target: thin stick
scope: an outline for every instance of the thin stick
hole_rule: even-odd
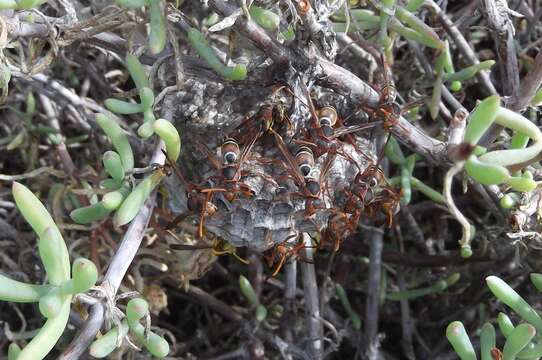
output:
[[[379,349],[380,345],[378,335],[379,309],[379,299],[381,278],[383,239],[383,230],[378,228],[370,228],[369,237],[370,246],[369,265],[369,276],[367,294],[365,330],[364,353],[368,360],[375,360],[379,359]]]
[[[302,279],[305,301],[305,308],[307,319],[308,332],[310,339],[310,351],[312,355],[311,359],[319,360],[323,358],[323,328],[320,317],[318,290],[315,268],[313,263],[303,262],[300,264],[301,268]],[[306,247],[302,250],[304,258],[309,261],[313,261],[313,252],[311,238],[307,233],[302,233],[303,241]]]
[[[510,102],[507,104],[510,109],[515,111],[519,111],[523,109],[530,103],[536,92],[542,84],[542,51],[539,51],[535,59],[534,65],[530,72],[522,79],[520,88],[517,92],[512,95]]]
[[[284,269],[285,274],[284,293],[284,310],[283,315],[281,319],[281,336],[288,342],[293,342],[292,329],[290,321],[295,301],[297,286],[297,261],[293,260],[285,264]]]

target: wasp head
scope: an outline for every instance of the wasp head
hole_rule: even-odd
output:
[[[297,153],[295,157],[297,163],[300,171],[303,176],[304,177],[308,176],[314,167],[314,157],[312,152],[309,148],[305,147],[301,147]]]
[[[338,116],[336,110],[332,107],[327,106],[320,109],[318,116],[318,125],[321,129],[325,136],[329,137],[329,136],[333,135],[333,126],[336,124]]]
[[[236,140],[231,138],[227,138],[221,146],[221,151],[223,163],[228,164],[232,164],[236,162],[238,160],[240,152],[239,146]]]

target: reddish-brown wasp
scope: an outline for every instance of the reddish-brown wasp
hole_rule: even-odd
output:
[[[289,129],[291,125],[288,117],[285,113],[285,106],[282,101],[282,98],[279,96],[283,90],[291,94],[293,93],[285,86],[274,86],[271,94],[264,104],[260,108],[256,114],[244,121],[230,133],[230,137],[238,139],[240,144],[245,144],[255,137],[259,137],[268,132],[270,128],[277,127],[282,124],[286,124]]]
[[[188,211],[179,215],[167,224],[166,229],[171,229],[187,217],[191,213],[199,213],[198,234],[197,234],[200,239],[203,237],[203,227],[204,217],[211,216],[216,212],[216,207],[212,200],[212,193],[206,194],[202,193],[200,187],[187,181],[178,167],[173,163],[166,160],[166,166],[174,171],[176,176],[182,184],[186,192],[187,206]]]
[[[223,187],[214,186],[210,188],[206,188],[199,190],[203,193],[210,194],[217,192],[222,192],[227,200],[231,202],[236,198],[238,194],[242,194],[248,196],[252,195],[250,188],[245,184],[241,182],[242,175],[242,167],[249,155],[256,141],[262,133],[258,133],[249,143],[245,145],[241,152],[239,145],[235,139],[231,138],[227,138],[222,144],[220,149],[221,155],[221,163],[216,157],[204,144],[199,144],[206,154],[212,165],[217,170],[217,174],[208,178],[208,180],[214,180]]]
[[[332,166],[336,156],[334,152],[328,153],[326,158],[320,169],[320,173],[318,179],[313,176],[315,160],[312,151],[306,147],[301,147],[294,157],[290,152],[280,135],[273,130],[277,145],[286,162],[286,169],[288,173],[293,179],[299,189],[299,192],[290,194],[305,197],[306,201],[305,210],[307,216],[311,216],[316,210],[314,202],[320,200],[325,189],[325,180],[329,171]]]
[[[299,238],[296,243],[290,243],[289,241],[292,237],[287,238],[286,240],[276,245],[270,250],[270,254],[265,256],[269,267],[274,267],[272,274],[268,276],[268,278],[273,277],[277,275],[284,264],[289,260],[299,259],[306,262],[312,262],[300,255],[299,252],[305,248],[309,248],[298,235],[294,235]]]
[[[399,203],[402,195],[394,189],[387,181],[383,172],[377,165],[371,165],[357,175],[352,184],[349,191],[351,195],[345,207],[351,211],[356,211],[361,208],[366,216],[371,219],[377,220],[380,214],[385,214],[387,225],[391,227],[394,216],[399,209]]]
[[[199,239],[203,237],[203,225],[205,217],[213,215],[216,211],[216,206],[213,202],[214,193],[221,192],[228,201],[233,201],[239,192],[240,193],[250,196],[251,192],[249,188],[240,181],[241,177],[241,168],[258,137],[254,137],[250,143],[245,146],[241,152],[239,146],[235,140],[230,138],[226,139],[221,146],[221,153],[222,163],[216,159],[215,155],[203,144],[196,140],[197,145],[203,150],[219,174],[208,178],[204,183],[215,182],[220,185],[211,187],[197,186],[188,182],[175,164],[168,163],[168,166],[172,168],[186,190],[188,213],[181,214],[167,225],[168,229],[173,227],[185,218],[190,212],[199,213],[198,235]]]
[[[313,119],[311,128],[304,129],[304,134],[294,141],[299,145],[308,146],[313,150],[317,157],[329,152],[334,152],[346,159],[357,165],[357,163],[346,153],[342,149],[343,143],[339,140],[341,137],[378,126],[381,122],[377,121],[365,124],[359,124],[348,126],[344,126],[340,124],[336,110],[333,107],[327,106],[317,110],[312,109]],[[350,139],[349,143],[354,146],[358,153],[363,154],[357,147],[354,140]]]
[[[320,246],[324,246],[327,244],[333,244],[333,251],[337,252],[343,239],[353,232],[356,228],[362,211],[358,209],[352,214],[345,211],[334,209],[328,219],[327,225],[322,234]]]
[[[382,121],[385,130],[390,131],[395,126],[399,126],[400,119],[403,114],[424,103],[424,100],[417,100],[401,107],[396,101],[397,93],[394,83],[391,69],[388,63],[384,57],[380,57],[380,62],[382,70],[383,85],[378,89],[376,89],[380,95],[379,104],[376,109],[365,109],[375,121]],[[407,132],[409,131],[403,127],[402,128]]]

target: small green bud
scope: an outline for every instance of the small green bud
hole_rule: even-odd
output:
[[[260,304],[256,307],[256,318],[257,322],[261,322],[266,319],[267,315],[267,311],[266,307]]]
[[[112,151],[106,151],[103,155],[103,163],[105,168],[107,172],[115,181],[119,182],[123,180],[125,176],[125,173],[120,156],[116,152]]]
[[[134,298],[129,301],[127,305],[126,312],[126,316],[128,320],[129,324],[138,322],[141,319],[146,316],[149,311],[149,306],[148,302],[141,298]]]
[[[462,87],[462,83],[459,81],[452,81],[450,85],[450,89],[452,92],[456,92],[460,91]]]
[[[517,204],[520,199],[519,195],[516,193],[510,193],[505,195],[501,198],[499,202],[501,207],[504,209],[510,209],[517,205]]]
[[[159,358],[163,358],[167,356],[169,352],[169,345],[167,341],[163,338],[153,332],[150,332],[146,345],[147,350],[154,356]]]
[[[62,288],[63,292],[71,294],[83,293],[87,291],[96,284],[98,277],[98,271],[94,263],[87,259],[83,258],[79,258],[74,261],[72,268],[72,279],[65,283]]]
[[[128,102],[112,98],[105,100],[105,104],[106,108],[115,113],[120,114],[135,114],[143,111],[143,107],[140,104]]]
[[[473,253],[472,249],[470,245],[462,245],[460,249],[460,256],[463,258],[469,258],[471,257]]]

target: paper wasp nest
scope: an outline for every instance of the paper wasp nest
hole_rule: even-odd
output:
[[[317,211],[309,218],[305,211],[305,198],[299,195],[300,190],[285,169],[283,156],[277,147],[273,136],[268,131],[258,139],[241,168],[243,175],[241,182],[247,185],[254,195],[250,197],[240,195],[230,203],[221,192],[215,193],[213,201],[217,208],[216,213],[205,218],[204,230],[223,238],[235,246],[246,246],[262,251],[303,232],[322,231],[327,225],[329,216],[333,214],[333,208],[344,202],[343,189],[348,188],[358,173],[367,167],[369,159],[374,159],[374,153],[370,147],[370,142],[360,134],[356,135],[357,149],[349,144],[343,144],[342,149],[352,160],[348,160],[337,154],[322,185],[322,200],[317,206]],[[199,182],[210,178],[209,186],[216,182],[217,170],[210,165],[211,161],[196,145],[197,141],[204,143],[218,159],[221,141],[242,124],[247,124],[247,119],[258,111],[268,100],[271,92],[268,88],[244,86],[236,89],[229,84],[221,85],[189,79],[185,84],[186,89],[166,98],[165,104],[176,109],[174,117],[183,137],[181,159],[178,163],[181,170],[190,181]],[[311,117],[307,108],[296,103],[295,97],[285,97],[278,100],[293,124],[287,128],[301,128],[309,126]],[[170,205],[173,213],[182,213],[187,211],[186,191],[173,174],[168,180],[171,197]],[[341,116],[342,98],[330,93],[318,96],[316,106],[334,105]],[[315,158],[314,176],[318,177],[318,172],[328,154]],[[280,133],[289,149],[294,152],[296,147],[284,129]],[[192,218],[199,219],[197,214]]]

